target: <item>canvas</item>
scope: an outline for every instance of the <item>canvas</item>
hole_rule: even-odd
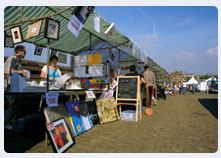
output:
[[[86,105],[85,101],[74,101],[70,102],[66,102],[66,107],[70,115],[69,118],[71,120],[72,124],[73,127],[76,135],[79,135],[84,132],[92,128],[93,128],[93,124],[88,111],[87,104]]]
[[[118,120],[120,119],[117,108],[115,99],[112,97],[108,98],[102,98],[96,101],[96,103],[100,124],[102,124]]]
[[[43,110],[47,123],[53,122],[53,121],[58,119],[62,117],[64,117],[65,121],[66,122],[72,136],[73,138],[75,135],[75,133],[71,123],[69,119],[69,116],[67,111],[63,103],[60,103],[58,107],[48,107],[44,108],[44,112]]]

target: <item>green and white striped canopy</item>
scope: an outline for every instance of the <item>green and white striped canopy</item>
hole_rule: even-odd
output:
[[[100,33],[97,33],[94,29],[93,13],[91,14],[85,23],[83,28],[80,32],[77,38],[67,29],[68,23],[72,15],[72,13],[75,7],[61,6],[25,6],[21,7],[17,6],[10,6],[5,8],[4,13],[4,30],[7,35],[11,36],[10,28],[16,26],[20,25],[21,26],[24,42],[27,42],[46,47],[49,41],[45,38],[44,39],[45,19],[46,17],[50,17],[56,20],[60,21],[59,40],[50,40],[50,48],[56,50],[72,54],[73,55],[80,52],[88,50],[93,47],[103,42],[109,43],[117,45],[124,45],[129,46],[130,40],[116,29],[110,37],[106,37],[104,33],[106,29],[111,25],[101,17],[100,20]],[[43,19],[40,31],[40,33],[38,36],[27,39],[26,38],[28,26],[39,19]],[[95,15],[99,16],[96,12]]]

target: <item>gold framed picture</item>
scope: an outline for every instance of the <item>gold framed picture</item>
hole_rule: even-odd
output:
[[[42,21],[43,20],[38,20],[38,21],[33,23],[29,25],[26,37],[26,39],[33,37],[38,36],[40,32]]]

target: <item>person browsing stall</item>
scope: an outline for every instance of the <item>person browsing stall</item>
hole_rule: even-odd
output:
[[[136,71],[136,66],[135,65],[131,65],[130,68],[130,73],[126,74],[126,76],[140,76],[140,84],[145,83],[145,81],[142,75],[138,74]],[[135,110],[135,107],[131,107],[131,106],[126,110]],[[141,100],[141,106],[143,112],[142,102]],[[141,97],[142,100],[142,95]],[[142,92],[140,93],[142,94]],[[142,88],[141,89],[142,91]]]
[[[16,72],[22,76],[25,77],[27,77],[28,74],[25,72],[24,72],[22,64],[22,59],[25,57],[26,53],[26,48],[24,46],[20,45],[18,45],[17,47],[16,45],[14,52],[14,56],[8,58],[6,62],[5,63],[5,73],[11,75],[12,75],[12,73]]]
[[[145,65],[144,70],[145,68],[144,77],[144,78],[146,82],[146,88],[148,88],[149,94],[149,107],[151,107],[152,95],[152,90],[155,85],[156,87],[156,81],[155,74],[151,71],[149,70],[149,66],[147,65]],[[148,76],[148,77],[146,76],[147,74]]]
[[[55,81],[53,82],[57,81],[55,79],[61,76],[61,72],[59,68],[56,66],[58,59],[58,57],[54,55],[53,57],[52,55],[49,59],[49,81]],[[47,65],[44,65],[41,71],[40,78],[44,80],[47,80]]]

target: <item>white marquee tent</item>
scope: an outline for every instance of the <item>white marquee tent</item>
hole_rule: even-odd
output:
[[[188,81],[186,83],[187,85],[194,84],[198,84],[198,81],[193,77]]]
[[[200,81],[199,88],[200,92],[206,92],[207,86],[207,82],[209,81],[216,80],[216,78],[212,77],[210,77],[210,78],[201,82]]]

